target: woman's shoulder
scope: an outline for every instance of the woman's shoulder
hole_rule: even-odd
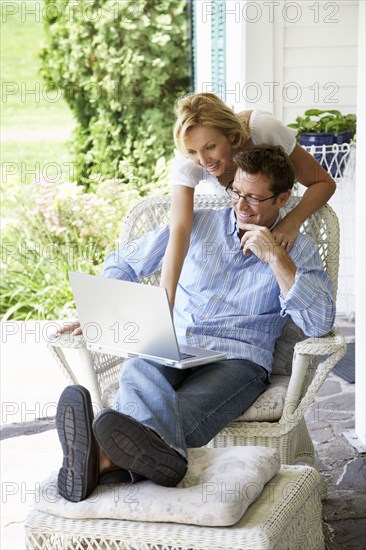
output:
[[[242,122],[247,125],[249,125],[253,111],[254,110],[244,110],[238,113],[237,114],[237,115],[241,121]]]
[[[237,115],[243,123],[247,124],[250,127],[256,124],[256,123],[260,123],[266,120],[268,116],[274,118],[270,112],[259,109],[253,109],[251,110],[246,110],[240,111]]]
[[[296,143],[296,137],[297,131],[286,126],[271,113],[263,110],[256,109],[251,112],[249,127],[252,141],[254,145],[264,144],[277,145],[281,145],[285,150],[288,155],[290,155],[295,147]]]

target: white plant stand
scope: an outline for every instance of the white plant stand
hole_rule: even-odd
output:
[[[303,147],[315,157],[332,176],[337,184],[337,190],[328,202],[339,218],[340,228],[340,256],[337,304],[337,313],[351,318],[354,314],[355,306],[354,271],[355,255],[355,222],[354,218],[355,206],[355,176],[356,154],[356,142],[349,143]],[[299,186],[295,195],[302,195],[305,191],[304,186]]]

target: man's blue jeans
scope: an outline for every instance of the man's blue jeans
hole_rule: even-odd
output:
[[[116,402],[116,410],[130,416],[156,432],[166,442],[187,459],[187,448],[200,447],[208,443],[225,426],[245,411],[269,385],[268,372],[263,367],[244,359],[233,359],[218,361],[211,364],[184,370],[167,367],[139,358],[127,360],[123,365],[120,377],[120,384]]]

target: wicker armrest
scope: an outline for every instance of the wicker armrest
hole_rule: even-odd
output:
[[[71,332],[68,333],[60,334],[54,334],[52,339],[48,342],[50,347],[71,348],[86,348],[85,338],[81,335],[76,336]]]
[[[303,417],[314,400],[321,386],[331,370],[344,355],[347,347],[344,337],[334,329],[326,335],[320,338],[308,338],[296,344],[292,368],[292,373],[284,406],[284,414],[285,418],[281,419],[280,423],[290,422],[295,423],[299,421]],[[305,378],[308,370],[311,365],[320,356],[326,356],[316,367],[315,374],[304,395],[302,396]]]
[[[311,355],[325,355],[334,354],[335,352],[343,350],[342,357],[346,350],[347,346],[343,335],[333,328],[327,335],[317,338],[308,338],[300,342],[295,345],[295,353]],[[340,356],[337,361],[341,358]]]

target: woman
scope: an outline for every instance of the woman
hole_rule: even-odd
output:
[[[173,186],[170,228],[170,237],[163,264],[160,285],[167,289],[171,308],[174,307],[176,289],[186,253],[188,249],[193,220],[193,200],[195,187],[201,180],[215,192],[221,195],[233,180],[235,172],[232,161],[233,152],[246,151],[254,145],[262,144],[281,145],[289,156],[295,169],[296,180],[308,188],[297,206],[283,218],[273,231],[276,240],[289,252],[301,224],[314,212],[327,202],[334,192],[336,187],[335,182],[313,157],[296,143],[296,131],[285,126],[270,114],[257,110],[244,112],[237,114],[215,95],[210,93],[199,93],[189,95],[179,100],[175,106],[176,121],[174,132],[174,139],[178,151],[172,164],[171,175]]]

